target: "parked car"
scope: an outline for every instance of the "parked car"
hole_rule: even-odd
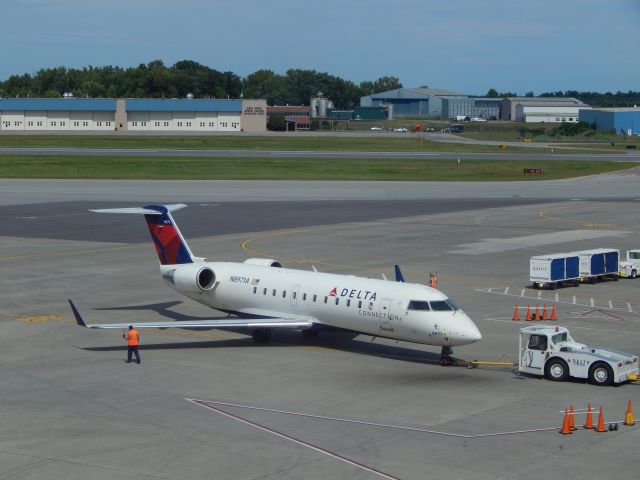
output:
[[[399,128],[394,128],[393,131],[396,132],[406,133],[408,131],[407,128],[401,127],[397,127]]]

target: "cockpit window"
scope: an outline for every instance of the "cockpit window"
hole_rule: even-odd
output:
[[[411,300],[409,303],[408,310],[429,311],[430,309],[429,302],[425,301],[423,301]]]
[[[457,305],[450,300],[445,300],[443,301],[431,301],[430,304],[432,311],[454,311],[458,310]]]

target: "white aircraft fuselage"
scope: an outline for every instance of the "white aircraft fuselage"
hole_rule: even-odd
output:
[[[185,205],[152,205],[142,208],[96,210],[108,213],[132,213],[144,215],[160,261],[160,271],[165,282],[177,291],[198,302],[220,311],[234,315],[238,318],[164,322],[132,322],[138,328],[195,328],[202,327],[251,329],[256,340],[267,338],[271,328],[292,328],[317,331],[328,327],[416,343],[443,347],[443,356],[449,355],[450,347],[469,344],[480,340],[482,336],[472,320],[439,290],[420,284],[405,283],[398,268],[396,281],[284,268],[277,260],[258,258],[248,259],[244,263],[224,262],[209,262],[192,254],[169,212]],[[87,328],[121,328],[128,324],[86,324],[73,304],[70,302],[78,323]]]

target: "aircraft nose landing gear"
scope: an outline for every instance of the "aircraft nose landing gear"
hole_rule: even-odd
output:
[[[443,346],[441,350],[440,364],[443,366],[448,366],[452,365],[453,361],[451,357],[453,353],[453,351],[452,347],[448,346]]]

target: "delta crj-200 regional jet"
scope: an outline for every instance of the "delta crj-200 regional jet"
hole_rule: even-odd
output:
[[[482,336],[475,324],[461,309],[440,291],[425,285],[405,283],[400,269],[396,265],[396,281],[384,280],[284,268],[274,259],[250,258],[243,263],[227,262],[211,262],[193,255],[169,212],[184,208],[184,204],[150,205],[143,208],[128,208],[92,210],[103,213],[132,213],[144,215],[160,261],[160,270],[163,280],[177,291],[202,304],[237,317],[228,319],[131,323],[135,328],[188,328],[209,327],[249,331],[256,342],[268,342],[272,328],[298,329],[307,334],[314,334],[323,329],[342,329],[368,335],[442,347],[441,364],[451,364],[452,347],[469,344],[480,340]],[[78,325],[95,329],[126,328],[130,323],[86,324],[73,303],[69,301]]]

